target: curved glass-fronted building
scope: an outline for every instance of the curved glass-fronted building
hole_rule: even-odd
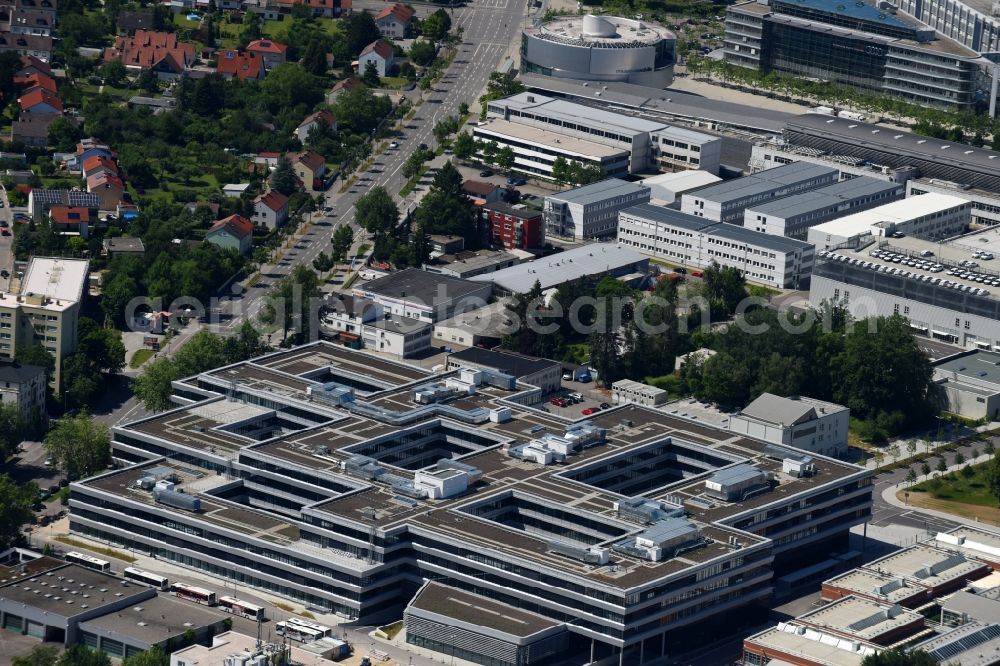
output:
[[[522,37],[521,58],[521,71],[569,79],[624,82],[660,88],[666,87],[672,83],[676,37],[665,28],[640,21],[622,18],[587,15],[560,17],[524,30]]]

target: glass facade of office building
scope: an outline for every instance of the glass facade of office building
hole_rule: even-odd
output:
[[[886,63],[886,48],[862,38],[848,37],[832,33],[809,30],[779,22],[765,21],[763,27],[761,70],[764,75],[772,71],[825,80],[831,80],[839,84],[875,91],[882,90]]]

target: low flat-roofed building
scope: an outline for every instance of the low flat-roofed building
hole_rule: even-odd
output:
[[[995,226],[1000,225],[1000,193],[990,191],[958,183],[932,178],[913,178],[906,181],[906,196],[910,197],[928,193],[954,194],[970,201],[971,207],[970,217],[973,225]]]
[[[458,314],[447,320],[437,322],[434,327],[434,342],[444,345],[481,346],[492,347],[498,345],[508,330],[504,324],[509,320],[508,299],[501,299],[477,310]]]
[[[1000,571],[1000,533],[971,525],[962,525],[944,533],[937,533],[934,540],[938,547],[946,550],[959,552],[966,556],[986,562],[994,571]]]
[[[358,297],[363,297],[383,306],[390,314],[418,319],[433,323],[453,316],[459,311],[466,311],[480,307],[488,303],[492,290],[490,283],[476,282],[414,268],[409,268],[354,287],[353,294]]]
[[[838,179],[838,172],[830,167],[802,162],[789,164],[703,188],[691,193],[684,194],[681,198],[681,211],[707,220],[737,224],[742,222],[746,208],[783,197],[835,183]]]
[[[692,169],[688,170],[662,174],[645,178],[640,183],[650,188],[650,202],[662,205],[669,205],[674,204],[677,198],[684,193],[721,182],[721,178],[706,171]]]
[[[917,544],[862,565],[864,569],[907,580],[907,582],[927,588],[932,596],[937,597],[959,589],[969,580],[983,577],[989,573],[990,567],[986,563],[968,558],[960,553],[952,553],[923,544]]]
[[[571,637],[564,624],[492,599],[460,590],[432,581],[426,583],[406,608],[404,619],[407,643],[475,663],[521,664],[544,663],[550,659],[558,659],[566,650]]]
[[[910,585],[905,578],[899,578],[861,568],[857,568],[822,582],[821,591],[822,598],[830,601],[853,595],[888,604],[898,604],[907,608],[918,607],[931,599],[927,587]]]
[[[940,601],[941,611],[940,620],[945,624],[951,626],[958,626],[974,620],[987,622],[992,621],[1000,621],[1000,599],[994,598],[987,594],[976,594],[965,590],[961,590]]]
[[[850,410],[842,405],[802,396],[783,397],[768,393],[763,393],[730,419],[730,429],[735,432],[765,440],[772,443],[790,446],[807,451],[837,457],[847,454],[848,442],[848,427]]]
[[[249,660],[258,657],[278,658],[284,653],[291,662],[297,666],[331,666],[334,662],[316,655],[302,648],[280,643],[266,643],[260,644],[256,638],[233,631],[229,631],[213,637],[211,646],[193,645],[176,651],[171,654],[170,666],[229,666],[231,656],[247,660],[239,663],[258,663]]]
[[[913,650],[921,650],[927,653],[937,662],[951,666],[996,666],[1000,661],[1000,626],[994,617],[993,622],[972,622],[952,629],[913,646]]]
[[[804,628],[795,624],[781,622],[777,627],[765,630],[744,640],[743,664],[750,666],[845,666],[860,666],[864,658],[879,651],[879,646],[865,641],[855,641],[818,631]]]
[[[996,420],[1000,411],[1000,353],[981,349],[973,349],[940,359],[933,363],[934,398],[941,409],[974,420],[985,419]]]
[[[798,617],[794,620],[795,624],[834,634],[850,640],[858,640],[885,646],[892,645],[921,631],[925,625],[924,617],[920,614],[897,605],[890,605],[855,596],[847,596]]]
[[[636,183],[614,178],[610,178],[545,197],[543,212],[547,233],[579,240],[614,237],[617,231],[619,211],[639,204],[648,203],[650,199],[650,188],[641,182]]]
[[[552,166],[556,159],[561,158],[568,161],[580,162],[587,166],[598,165],[606,175],[615,176],[629,173],[630,150],[560,133],[555,129],[541,128],[496,118],[491,118],[473,128],[474,138],[479,142],[495,142],[500,148],[510,147],[514,155],[513,170],[543,179],[554,180]]]
[[[669,398],[667,391],[644,383],[631,380],[625,379],[613,382],[611,392],[611,401],[612,405],[638,404],[651,407],[660,405],[666,402]]]
[[[74,564],[68,564],[0,586],[0,628],[68,646],[81,642],[79,623],[111,613],[124,610],[154,598],[157,591],[144,586],[126,585],[124,581],[114,576]]]
[[[518,381],[541,388],[543,393],[550,393],[561,389],[562,367],[561,363],[547,359],[527,356],[507,351],[482,349],[477,347],[470,347],[467,349],[449,354],[447,362],[447,369],[459,368],[490,369],[514,376]]]
[[[971,218],[971,205],[968,200],[951,194],[928,193],[885,204],[874,208],[835,219],[809,228],[807,238],[819,251],[831,249],[848,243],[858,246],[868,240],[875,240],[900,234],[928,240],[942,240],[962,233],[968,228]]]
[[[454,254],[443,254],[434,259],[433,263],[425,265],[425,270],[464,279],[468,279],[478,275],[488,274],[520,263],[521,259],[517,255],[503,251],[480,250],[476,251],[466,251],[462,250]]]
[[[85,645],[119,659],[127,658],[158,645],[168,653],[179,643],[206,642],[215,634],[224,631],[225,621],[230,615],[220,610],[200,605],[162,594],[145,599],[134,605],[113,611],[79,624],[79,640]]]
[[[676,210],[650,204],[642,204],[620,211],[618,225],[618,242],[648,256],[656,257],[685,267],[704,268],[714,263],[739,269],[749,281],[779,288],[800,288],[807,284],[813,261],[813,245],[795,239],[758,232],[735,224],[719,223]]]
[[[647,274],[649,269],[649,259],[633,249],[619,244],[601,243],[580,246],[488,274],[476,276],[471,280],[492,283],[495,294],[499,296],[528,293],[537,281],[544,291],[586,276],[598,279],[605,276],[618,277],[636,273]]]
[[[903,197],[906,193],[903,185],[868,177],[858,177],[747,208],[744,212],[743,226],[761,232],[805,240],[811,227],[848,214],[873,208]]]

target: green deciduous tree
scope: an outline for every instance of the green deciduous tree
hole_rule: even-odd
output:
[[[362,76],[362,80],[367,86],[374,87],[378,87],[380,84],[380,78],[377,66],[374,61],[370,60],[366,62]]]
[[[309,41],[303,54],[301,62],[306,71],[316,76],[324,76],[327,71],[327,51],[323,43],[319,40],[314,39]]]
[[[14,657],[11,663],[14,666],[54,666],[59,658],[60,648],[49,645],[36,645],[28,655]]]
[[[849,407],[853,417],[869,423],[876,429],[874,437],[881,439],[896,433],[909,422],[918,420],[933,412],[928,399],[932,373],[929,359],[917,345],[906,319],[898,316],[880,317],[859,322],[845,336],[843,353],[838,357],[839,371],[833,373],[835,401]]]
[[[17,348],[15,354],[15,361],[22,364],[31,365],[36,365],[42,367],[46,370],[47,377],[50,381],[55,368],[55,356],[40,345],[26,345]]]
[[[107,321],[111,322],[116,327],[122,328],[126,326],[125,317],[129,302],[140,295],[140,288],[136,280],[128,274],[124,273],[115,273],[103,287],[100,300],[101,308]]]
[[[30,520],[32,515],[32,506],[35,501],[38,490],[37,486],[32,482],[22,485],[17,483],[6,474],[0,474],[0,507],[4,507],[0,514],[0,548],[6,549],[18,538],[22,525]]]
[[[438,9],[421,22],[421,29],[424,36],[428,39],[434,41],[439,41],[446,37],[451,28],[452,22],[448,12],[443,9]]]
[[[996,500],[1000,505],[1000,453],[995,453],[993,459],[988,463],[987,474],[987,478],[990,490]]]
[[[168,666],[170,661],[169,656],[165,653],[161,647],[157,645],[148,650],[132,656],[128,657],[122,662],[122,666]]]
[[[488,80],[486,93],[480,97],[480,102],[483,107],[483,117],[485,117],[486,107],[489,101],[511,96],[524,92],[525,88],[523,84],[508,74],[500,72],[492,72]]]
[[[892,649],[869,655],[862,660],[861,666],[937,666],[938,661],[928,653],[922,650],[914,650],[908,651],[900,649]]]
[[[273,189],[288,197],[299,189],[299,182],[291,163],[287,156],[283,155],[279,159],[270,180],[272,189]]]
[[[71,417],[64,417],[57,421],[54,427],[45,437],[44,444],[47,454],[58,461],[71,479],[82,478],[104,468],[110,457],[110,436],[106,426],[96,421],[86,413],[81,413]]]
[[[345,261],[354,241],[354,233],[353,229],[350,225],[342,224],[334,231],[331,239],[333,259],[339,263]]]
[[[478,249],[483,243],[477,224],[476,210],[472,203],[462,192],[462,178],[458,170],[448,161],[438,171],[433,180],[428,192],[416,210],[415,217],[416,224],[427,234],[451,234],[464,236],[466,249]]]
[[[82,134],[78,125],[70,119],[64,116],[59,116],[49,125],[48,132],[48,144],[58,151],[70,151],[74,149]]]
[[[390,236],[399,220],[399,210],[392,198],[382,186],[375,186],[357,200],[356,207],[356,220],[360,227],[375,237],[376,243],[381,237]]]
[[[415,40],[411,46],[409,52],[409,57],[412,62],[418,65],[424,66],[428,65],[434,60],[436,53],[436,48],[433,43],[423,40]]]
[[[453,144],[453,151],[457,159],[469,159],[475,152],[475,141],[471,134],[465,130],[456,135]]]
[[[302,342],[312,339],[311,335],[315,332],[314,325],[319,309],[319,281],[315,272],[306,266],[298,265],[269,292],[266,303],[261,314],[261,321],[268,324],[279,324],[283,330],[283,339]],[[293,333],[289,339],[289,331]]]
[[[349,56],[356,58],[367,45],[380,38],[380,32],[372,16],[367,12],[353,12],[341,21],[342,30],[346,38],[346,45]]]
[[[161,357],[145,365],[143,373],[132,381],[132,388],[136,395],[143,403],[146,409],[153,411],[161,411],[172,406],[170,399],[172,381],[203,372],[218,367],[258,356],[270,350],[269,346],[261,340],[260,334],[252,323],[248,320],[242,323],[235,335],[224,338],[203,330],[191,337],[172,358]]]
[[[111,662],[110,657],[106,654],[78,644],[70,646],[60,657],[55,666],[111,666]]]

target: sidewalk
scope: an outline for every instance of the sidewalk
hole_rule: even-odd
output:
[[[887,450],[893,446],[898,446],[900,450],[899,463],[917,455],[933,455],[936,450],[942,447],[954,444],[959,440],[995,429],[1000,428],[1000,422],[991,422],[990,424],[979,426],[974,429],[963,426],[955,426],[946,432],[945,438],[941,440],[927,440],[919,437],[903,438],[890,442],[889,446],[879,449],[884,458],[880,466],[875,463],[874,457],[870,456],[866,459],[863,465],[859,462],[853,463],[877,472],[881,468],[894,463]],[[911,454],[906,449],[906,443],[910,441],[916,442],[916,450]],[[1000,437],[994,442],[1000,446]]]
[[[882,498],[888,504],[915,513],[923,514],[955,522],[970,522],[966,519],[958,515],[908,504],[896,497],[897,492],[922,482],[927,478],[919,478],[914,482],[910,483],[905,481],[889,486],[882,491]],[[956,471],[967,465],[988,462],[993,456],[984,453],[974,459],[966,461],[960,465],[949,465],[945,473]],[[988,525],[991,523],[982,523]]]

